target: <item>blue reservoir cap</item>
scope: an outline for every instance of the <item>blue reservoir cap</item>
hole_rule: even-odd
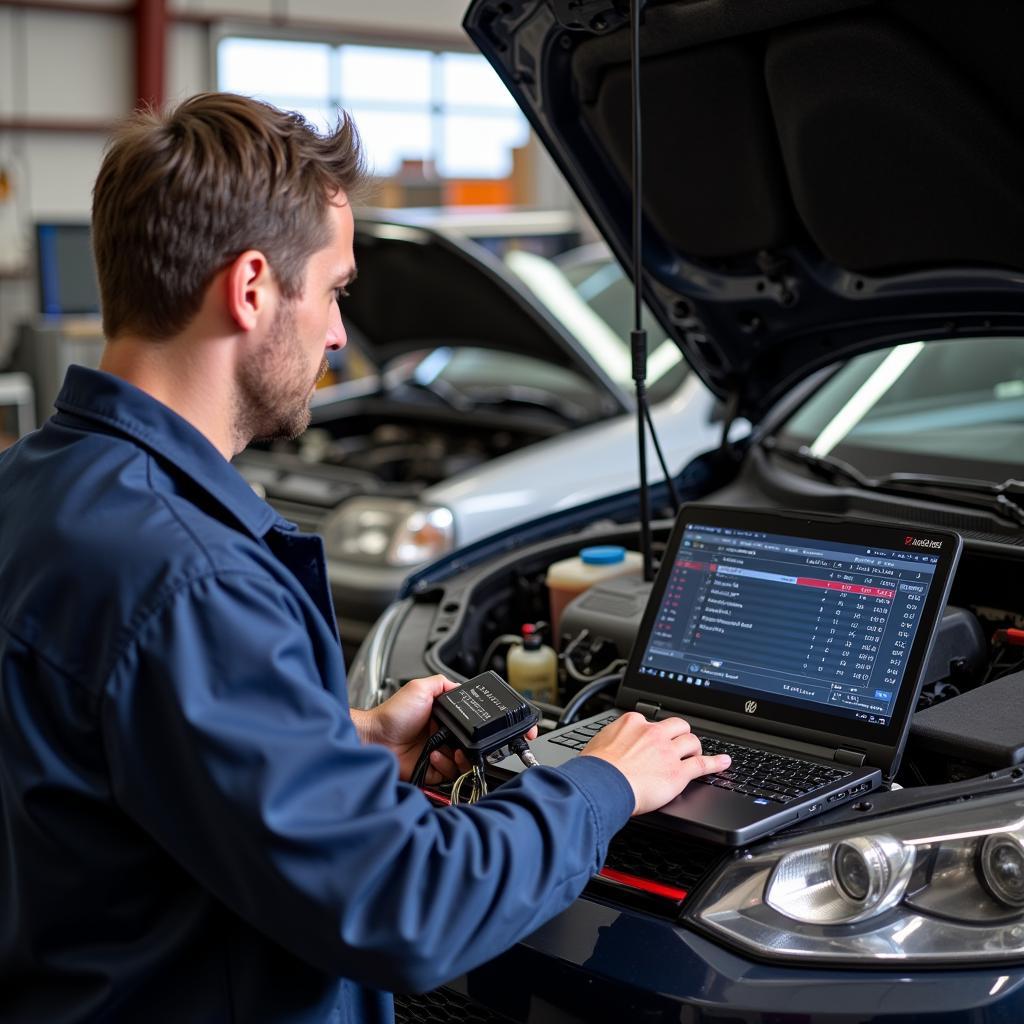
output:
[[[603,546],[593,546],[582,549],[579,553],[583,563],[591,565],[609,565],[619,563],[625,560],[626,549],[621,546],[605,545]]]

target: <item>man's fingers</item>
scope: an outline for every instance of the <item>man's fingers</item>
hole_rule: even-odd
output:
[[[673,744],[678,750],[681,759],[702,754],[702,748],[700,739],[687,731],[677,734],[672,740]]]
[[[405,686],[412,686],[433,698],[449,690],[456,688],[461,685],[452,681],[442,674],[437,674],[412,680]]]
[[[676,738],[691,734],[691,729],[689,723],[684,719],[676,717],[668,717],[656,723],[656,727],[664,732],[672,738]]]
[[[439,782],[456,778],[461,772],[454,760],[442,751],[433,751],[429,759],[429,768],[425,778],[428,784],[435,784]]]
[[[525,738],[528,742],[536,739],[539,733],[538,727],[535,726],[526,733]]]
[[[722,754],[718,755],[705,755],[697,753],[683,760],[682,767],[688,782],[701,776],[727,770],[732,761],[729,755]]]
[[[436,767],[440,770],[461,774],[470,769],[471,765],[464,753],[460,750],[453,753],[449,748],[442,748],[431,753],[429,760],[430,765]]]
[[[436,785],[440,783],[453,780],[471,769],[471,764],[461,751],[456,751],[453,756],[449,751],[442,749],[431,753],[427,770],[424,780],[427,785]]]
[[[669,716],[652,724],[646,717],[635,711],[625,713],[605,729],[610,730],[648,730],[653,729],[672,738],[690,732],[691,728],[689,723],[685,719],[674,716]]]

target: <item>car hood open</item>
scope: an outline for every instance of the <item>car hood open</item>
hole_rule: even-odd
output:
[[[1024,4],[966,4],[958,0],[648,0],[641,30],[645,298],[705,382],[739,414],[757,421],[791,386],[818,368],[864,350],[908,340],[1024,333],[1024,65],[1017,50],[1024,33]],[[465,29],[507,84],[545,145],[623,264],[631,263],[631,118],[628,5],[621,0],[474,0],[465,17]]]
[[[444,217],[436,210],[438,225],[432,225],[422,211],[376,211],[356,210],[354,247],[359,279],[342,303],[344,321],[358,332],[359,348],[380,368],[396,356],[443,346],[473,346],[526,354],[580,373],[607,394],[611,409],[629,408],[631,398],[615,385],[579,341],[536,299],[488,249],[441,227]],[[528,230],[532,217],[525,215],[509,223],[510,236]]]

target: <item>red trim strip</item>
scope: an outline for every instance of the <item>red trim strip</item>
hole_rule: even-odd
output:
[[[599,873],[599,877],[622,885],[664,898],[680,902],[686,899],[688,895],[687,890],[669,886],[623,872],[605,866]]]

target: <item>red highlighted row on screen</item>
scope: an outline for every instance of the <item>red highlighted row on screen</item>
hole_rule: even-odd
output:
[[[832,590],[856,595],[881,598],[892,600],[896,595],[896,591],[891,589],[861,585],[809,577],[799,577],[729,566],[723,566],[716,563],[701,563],[680,560],[675,563],[676,568],[715,572],[721,575],[748,577],[767,581]]]

